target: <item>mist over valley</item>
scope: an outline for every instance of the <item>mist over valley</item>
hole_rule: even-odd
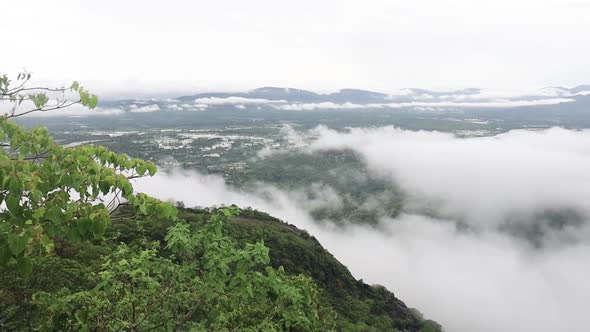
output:
[[[450,331],[555,331],[567,321],[570,331],[584,331],[583,304],[590,295],[590,290],[583,287],[589,259],[588,199],[590,195],[590,131],[572,125],[572,129],[551,126],[552,120],[539,120],[535,129],[526,124],[527,113],[542,112],[545,106],[530,109],[512,108],[502,112],[441,110],[317,110],[303,113],[280,110],[234,110],[230,108],[193,113],[168,111],[119,114],[117,127],[109,130],[101,117],[42,118],[63,143],[94,142],[133,156],[155,161],[162,170],[156,177],[136,181],[138,190],[163,200],[180,202],[186,207],[232,205],[255,208],[308,231],[358,277],[369,283],[383,285]],[[563,115],[568,104],[553,105],[552,116],[567,124],[573,114]]]

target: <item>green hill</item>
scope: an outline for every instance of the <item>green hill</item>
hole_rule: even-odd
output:
[[[239,215],[224,226],[226,234],[241,244],[263,240],[265,245],[270,248],[271,263],[273,267],[283,266],[288,275],[304,274],[309,276],[319,285],[321,301],[331,306],[336,314],[336,329],[340,331],[393,331],[430,332],[443,331],[437,323],[423,319],[418,311],[409,308],[384,287],[368,285],[352,276],[348,269],[337,260],[312,236],[306,232],[264,213],[245,208]],[[35,258],[35,268],[30,279],[22,279],[13,269],[0,270],[0,295],[3,299],[0,303],[0,330],[25,330],[39,317],[34,303],[28,299],[38,291],[55,292],[65,287],[75,292],[93,286],[86,277],[98,269],[100,257],[111,253],[121,241],[131,247],[153,241],[163,241],[168,228],[173,224],[169,221],[148,219],[135,214],[132,209],[122,206],[113,216],[113,224],[107,228],[106,240],[72,245],[65,241],[56,241],[55,256]],[[208,221],[216,209],[195,209],[179,208],[179,217],[198,227]]]
[[[267,214],[253,210],[244,210],[240,217],[234,219],[229,227],[231,236],[241,241],[248,242],[263,239],[265,244],[270,248],[271,264],[276,267],[283,266],[288,273],[309,275],[323,289],[328,300],[338,314],[337,325],[341,330],[352,331],[429,331],[435,331],[439,329],[438,324],[431,321],[423,321],[417,311],[410,309],[383,286],[373,286],[365,284],[362,280],[356,280],[347,268],[325,249],[321,245],[317,240],[306,231],[272,217]],[[185,219],[191,214],[197,215],[203,211],[186,210]]]

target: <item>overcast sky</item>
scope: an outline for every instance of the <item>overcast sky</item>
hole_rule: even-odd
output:
[[[360,1],[334,0],[282,0],[150,1],[129,1],[7,0],[2,3],[0,71],[13,72],[24,67],[34,72],[42,82],[79,79],[99,93],[111,96],[137,93],[162,95],[203,90],[252,88],[263,85],[291,86],[326,91],[349,87],[381,90],[387,92],[406,87],[443,88],[480,87],[529,88],[553,85],[576,85],[590,82],[590,0],[364,0]]]

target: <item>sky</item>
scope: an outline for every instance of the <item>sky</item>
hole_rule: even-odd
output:
[[[573,86],[590,82],[590,45],[587,41],[590,30],[590,0],[404,0],[335,0],[181,1],[119,1],[19,0],[2,3],[3,18],[0,22],[3,50],[0,55],[0,71],[12,74],[23,68],[33,72],[38,82],[51,85],[79,80],[92,90],[107,98],[131,96],[172,96],[200,91],[223,90],[242,90],[271,85],[297,87],[321,91],[332,91],[342,88],[362,88],[388,92],[407,87],[438,89],[471,87],[532,88],[559,85]]]

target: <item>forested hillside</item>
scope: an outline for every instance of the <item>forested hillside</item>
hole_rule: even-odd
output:
[[[175,307],[149,306],[150,301],[181,301],[186,290],[164,285],[162,271],[153,266],[161,260],[176,260],[174,252],[164,245],[168,232],[173,223],[167,219],[144,217],[135,213],[131,207],[122,205],[113,216],[113,222],[106,231],[104,239],[73,245],[65,241],[56,241],[55,255],[34,258],[35,269],[30,277],[23,277],[8,267],[1,270],[2,314],[0,324],[3,330],[23,330],[31,327],[76,329],[80,325],[70,324],[81,315],[89,315],[79,311],[84,304],[92,303],[99,309],[103,301],[124,300],[120,295],[110,294],[111,298],[105,296],[108,292],[93,293],[105,280],[105,274],[120,278],[135,278],[132,273],[116,273],[109,264],[126,264],[127,259],[132,261],[129,268],[139,274],[148,274],[154,279],[144,285],[139,281],[134,285],[142,291],[134,300],[147,306],[136,313],[148,322],[164,317],[177,323],[170,310]],[[314,323],[306,327],[296,326],[273,325],[271,329],[286,330],[395,331],[441,331],[435,322],[423,320],[418,311],[409,308],[384,287],[368,285],[354,278],[347,269],[325,250],[313,236],[304,231],[261,212],[246,209],[223,224],[223,230],[238,247],[247,248],[249,243],[261,241],[269,248],[270,264],[275,270],[286,272],[279,278],[307,280],[305,276],[309,276],[317,286],[307,285],[318,294],[312,297],[313,301],[301,307],[301,311],[287,311]],[[222,209],[192,209],[180,208],[178,217],[184,220],[197,232],[204,229]],[[209,313],[196,311],[191,316],[196,328],[216,329],[215,318],[225,312]],[[264,316],[265,302],[257,293],[250,303],[243,297],[240,304],[259,307],[255,309],[240,308],[242,314],[260,311]],[[139,261],[148,247],[156,242],[156,256],[151,257],[147,266]],[[111,304],[125,317],[125,303]],[[265,294],[270,305],[276,302],[275,294]],[[147,287],[156,282],[155,294],[139,287]],[[257,322],[249,321],[249,329],[262,328]],[[101,297],[92,302],[83,302],[90,296]],[[264,264],[260,264],[255,270],[264,272]],[[235,325],[224,326],[240,330],[237,320]],[[171,292],[165,296],[158,293],[162,290]],[[198,301],[201,294],[195,294],[193,300]],[[221,310],[218,306],[205,308]]]
[[[98,98],[76,82],[61,88],[27,87],[31,74],[24,72],[19,74],[14,82],[5,75],[0,76],[0,101],[10,106],[0,121],[0,331],[248,331],[439,331],[438,324],[423,319],[383,287],[372,287],[358,281],[309,234],[262,213],[233,206],[207,210],[178,209],[170,203],[161,201],[134,190],[132,179],[153,176],[156,172],[155,164],[116,153],[98,145],[65,146],[55,142],[44,126],[25,130],[13,120],[31,113],[52,111],[78,104],[90,109],[97,107]]]

